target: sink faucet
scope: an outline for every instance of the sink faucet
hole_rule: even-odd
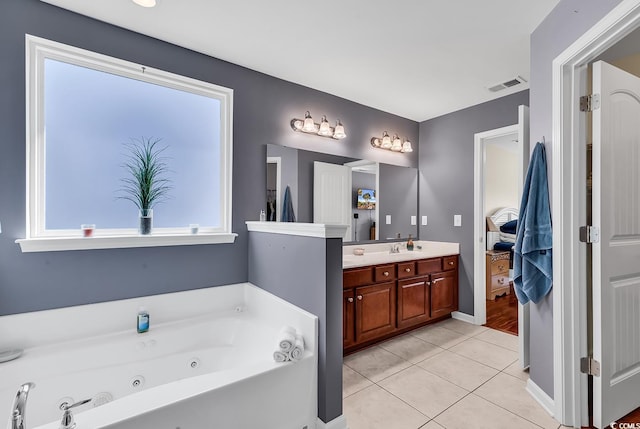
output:
[[[22,385],[18,391],[16,395],[12,409],[11,425],[11,429],[26,429],[25,419],[26,407],[27,398],[30,391],[35,387],[35,383],[29,382]]]
[[[400,253],[400,245],[399,243],[395,243],[391,245],[390,253]]]

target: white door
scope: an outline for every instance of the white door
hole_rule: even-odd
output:
[[[522,105],[518,107],[518,142],[521,142],[518,146],[520,154],[519,159],[521,162],[518,167],[518,195],[521,196],[530,158],[529,139],[530,132],[529,123],[529,107]],[[518,329],[519,351],[519,362],[522,370],[530,366],[529,333],[530,320],[529,313],[529,303],[523,305],[518,302]]]
[[[347,229],[343,238],[344,241],[351,241],[352,192],[352,177],[351,168],[346,166],[319,162],[315,161],[314,166],[313,223],[348,225]]]
[[[640,406],[640,78],[632,75],[603,62],[593,64],[593,94],[600,94],[600,108],[593,111],[593,140],[592,207],[593,225],[600,228],[600,240],[593,244],[593,358],[600,363],[600,376],[593,376],[594,426],[602,428]]]

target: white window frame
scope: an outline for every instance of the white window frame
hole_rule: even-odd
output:
[[[232,168],[233,90],[220,86],[85,50],[26,34],[26,160],[27,166],[26,237],[15,241],[20,245],[23,252],[157,246],[222,243],[233,243],[237,234],[231,233],[232,223]],[[44,59],[51,59],[200,95],[220,100],[220,193],[220,226],[216,228],[210,227],[201,228],[198,234],[190,234],[189,228],[156,228],[151,235],[139,235],[135,229],[97,229],[91,238],[82,238],[80,230],[45,230],[45,186],[44,93]]]

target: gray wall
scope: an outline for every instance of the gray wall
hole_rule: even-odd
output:
[[[420,171],[420,216],[428,215],[428,226],[420,226],[419,234],[420,240],[451,241],[460,243],[459,288],[459,311],[469,314],[474,314],[473,292],[474,234],[473,227],[474,205],[474,134],[518,123],[518,105],[528,105],[528,91],[522,91],[517,93],[420,123],[419,167]],[[453,217],[456,213],[462,215],[462,227],[453,227]]]
[[[418,140],[418,123],[324,93],[277,79],[173,45],[69,12],[36,0],[1,0],[0,5],[0,118],[0,219],[2,226],[0,237],[0,315],[62,307],[178,291],[246,281],[248,277],[246,220],[256,220],[265,203],[266,175],[265,144],[270,143],[389,163],[400,162],[416,168],[418,151],[403,157],[372,148],[369,139],[386,129],[406,136],[413,141]],[[231,88],[234,92],[233,230],[240,234],[234,244],[218,245],[75,251],[23,254],[14,240],[25,236],[25,32],[34,35]],[[289,123],[291,118],[303,116],[308,109],[316,118],[325,113],[332,121],[339,117],[345,126],[348,137],[339,141],[293,132]]]
[[[318,416],[327,423],[342,414],[342,239],[327,239],[252,232],[249,238],[249,281],[254,284],[312,313],[319,317],[318,405]]]
[[[383,164],[379,164],[379,179],[380,189],[377,194],[382,197],[379,201],[379,217],[380,239],[395,238],[399,232],[404,240],[411,234],[414,239],[418,236],[418,227],[410,225],[410,215],[418,215],[418,170],[411,168],[406,168]],[[391,225],[386,224],[386,215],[391,215]]]
[[[562,0],[531,35],[530,115],[531,141],[536,142],[545,137],[548,169],[552,166],[552,152],[554,143],[551,138],[552,134],[552,61],[620,2],[619,0]],[[553,355],[553,312],[552,294],[550,294],[538,304],[531,304],[530,319],[531,336],[530,351],[530,378],[550,396],[554,396]],[[551,190],[553,178],[549,170],[549,186]]]

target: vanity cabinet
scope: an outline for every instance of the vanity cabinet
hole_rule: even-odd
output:
[[[449,256],[346,269],[343,272],[343,347],[347,353],[445,317],[458,308],[458,255]]]

